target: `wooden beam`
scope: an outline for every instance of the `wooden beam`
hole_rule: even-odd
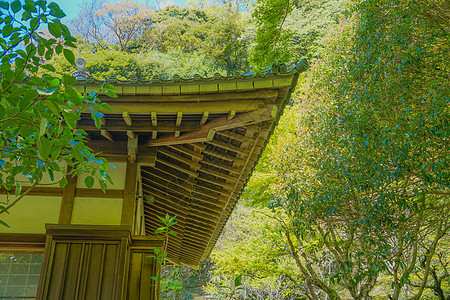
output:
[[[141,166],[146,166],[155,167],[156,157],[157,150],[156,152],[156,147],[139,147],[137,159],[138,164]]]
[[[127,134],[128,138],[133,139],[137,138],[136,137],[135,133],[131,130],[127,130]]]
[[[209,129],[205,131],[203,130],[189,132],[184,134],[178,137],[170,136],[161,137],[154,140],[151,140],[146,143],[145,146],[164,146],[182,144],[209,141],[213,139],[216,130]]]
[[[216,119],[209,122],[200,130],[186,133],[177,138],[168,136],[159,138],[146,143],[145,146],[163,146],[180,144],[206,142],[212,140],[216,131],[224,130],[269,120],[273,119],[276,115],[277,111],[277,107],[274,105],[266,105],[261,108],[251,112],[237,115],[231,120],[227,120],[227,116]]]
[[[234,145],[220,141],[216,140],[210,140],[212,141],[207,141],[208,144],[227,150],[245,155],[248,155],[248,151],[244,149]]]
[[[74,201],[76,190],[77,176],[66,175],[67,183],[63,190],[62,197],[61,201],[59,219],[58,224],[69,224],[71,223],[73,208]]]
[[[217,134],[227,138],[232,139],[239,141],[253,141],[251,138],[237,133],[226,130],[224,131],[218,131],[216,132]]]
[[[183,178],[175,175],[171,173],[166,170],[161,170],[157,168],[147,168],[149,169],[142,168],[142,172],[143,176],[146,176],[147,174],[151,176],[157,176],[171,182],[175,182],[181,186],[183,186],[191,189],[193,188],[194,180],[186,180],[191,178],[192,177]]]
[[[109,189],[105,191],[104,191],[100,189],[76,188],[75,197],[97,198],[109,198],[122,199],[124,194],[124,190],[120,189]]]
[[[177,164],[174,164],[157,158],[157,161],[163,164],[179,171],[189,175],[193,177],[196,177],[197,175],[197,173],[190,170],[186,169],[182,167]]]
[[[128,226],[132,227],[134,223],[134,215],[136,199],[136,188],[137,172],[138,168],[137,163],[133,162],[128,162],[126,168],[123,203],[122,208],[121,225]]]
[[[260,108],[250,112],[236,115],[233,119],[227,121],[227,116],[219,118],[212,120],[205,125],[201,130],[206,130],[207,128],[212,129],[219,131],[230,129],[238,127],[243,127],[250,124],[253,124],[274,119],[276,116],[278,109],[277,105],[265,105]]]
[[[207,160],[205,159],[201,161],[201,164],[204,164],[218,168],[218,169],[226,171],[230,173],[231,174],[239,175],[240,174],[242,170],[239,168],[223,164],[223,163],[215,161]]]
[[[163,96],[153,95],[133,96],[119,95],[116,99],[101,95],[99,96],[103,102],[113,103],[111,102],[138,102],[142,103],[175,102],[183,102],[195,100],[197,102],[208,102],[213,101],[217,102],[239,100],[249,100],[253,99],[270,101],[277,98],[279,91],[275,89],[265,89],[265,90],[224,93],[216,94],[197,94],[194,96],[189,94],[181,95],[165,95]]]
[[[112,142],[114,141],[113,137],[111,133],[105,130],[101,130],[101,135],[107,139]]]
[[[203,157],[203,155],[202,154],[189,149],[181,145],[170,145],[167,147],[169,147],[178,151],[185,154],[189,155],[193,157],[195,157],[201,160]]]
[[[98,189],[76,188],[74,197],[78,197],[101,198],[123,198],[123,190],[115,189],[109,189],[105,191]],[[32,196],[62,197],[65,189],[58,187],[41,186],[37,186],[31,190],[27,195]],[[0,189],[0,194],[7,194],[7,192],[4,188]],[[66,224],[65,222],[60,224]],[[13,190],[15,188],[13,185]]]
[[[222,159],[228,161],[240,164],[243,164],[245,161],[243,159],[226,154],[220,154],[214,151],[212,151],[204,150],[203,153],[204,154],[212,156],[216,158]],[[209,161],[201,161],[204,162],[206,164],[215,166],[221,168],[220,163]]]
[[[228,113],[227,120],[230,120],[234,118],[236,114],[236,111],[234,110],[232,110]]]
[[[229,175],[224,173],[213,170],[207,168],[202,166],[199,170],[201,172],[203,172],[210,175],[234,182],[236,179],[236,177],[232,176]]]
[[[180,131],[176,130],[178,131],[175,131],[174,137],[176,138],[180,136]]]
[[[157,165],[155,165],[152,169],[153,172],[158,171],[163,173],[167,176],[171,178],[176,181],[176,180],[180,180],[184,182],[189,185],[193,185],[194,184],[194,180],[188,175],[183,173],[179,173],[175,174],[171,172],[163,165],[162,167]],[[150,172],[148,171],[142,168],[143,172]]]
[[[205,124],[208,119],[209,115],[209,112],[208,111],[204,111],[201,119],[200,124],[202,127]]]
[[[132,126],[132,121],[130,116],[128,112],[126,111],[125,110],[122,114],[122,116],[125,122],[129,127]]]
[[[178,112],[193,114],[194,113],[201,114],[205,111],[212,113],[227,113],[232,110],[239,112],[243,112],[255,110],[267,103],[263,100],[239,100],[241,101],[211,102],[179,102],[175,105],[169,102],[163,103],[147,103],[125,102],[111,102],[109,103],[111,110],[107,112],[108,115],[113,114],[121,114],[125,111],[127,111],[131,114],[138,115],[152,115],[152,122],[154,118],[153,114],[174,114]]]
[[[151,114],[151,121],[153,126],[156,127],[157,125],[157,113],[154,111],[152,111]]]
[[[232,190],[234,189],[234,185],[228,184],[224,182],[220,182],[214,179],[206,178],[199,176],[195,179],[199,180],[204,181],[209,183],[223,188],[231,191]]]
[[[153,126],[150,120],[146,121],[136,120],[133,121],[133,126],[128,127],[121,124],[120,125],[121,121],[114,120],[110,120],[106,126],[102,126],[102,129],[106,130],[110,132],[126,132],[127,130],[131,130],[136,133],[157,131],[169,133],[178,130],[185,132],[199,130],[202,128],[200,125],[195,122],[188,122],[190,121],[183,122],[183,125],[177,127],[171,122],[164,122],[162,121],[158,122],[158,126]],[[82,129],[88,131],[99,131],[95,124],[89,120],[83,119],[78,122],[77,128]]]
[[[180,126],[182,121],[182,117],[183,113],[182,112],[178,112],[177,114],[176,125],[178,127]]]
[[[100,153],[99,156],[102,157],[106,157],[110,161],[127,161],[127,142],[121,141],[117,141],[113,143],[106,141],[91,140],[85,144],[92,149],[96,153]]]
[[[189,188],[182,188],[178,185],[165,180],[166,179],[161,179],[160,177],[153,175],[151,178],[147,177],[143,178],[143,185],[148,186],[146,187],[152,188],[156,186],[159,186],[161,191],[161,189],[165,189],[181,195],[189,199],[191,196],[190,191],[189,193]]]
[[[131,162],[135,162],[137,158],[138,152],[138,137],[136,136],[137,137],[133,138],[128,137],[127,149],[128,151],[128,160]]]
[[[158,149],[158,153],[160,153],[173,158],[178,161],[186,164],[195,168],[196,169],[200,168],[200,165],[192,160],[189,159],[175,153],[166,149],[160,148],[162,149]]]
[[[194,189],[198,189],[198,188],[210,190],[210,191],[218,193],[222,195],[227,195],[230,193],[220,187],[211,185],[205,185],[205,183],[203,182],[195,181],[195,185]]]
[[[152,138],[154,141],[157,137],[157,132],[158,131],[154,130],[152,132]]]

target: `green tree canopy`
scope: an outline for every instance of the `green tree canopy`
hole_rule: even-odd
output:
[[[107,173],[108,165],[105,159],[96,157],[90,148],[86,146],[86,132],[75,127],[82,113],[90,114],[99,127],[101,123],[101,110],[108,107],[98,100],[95,93],[82,95],[70,86],[77,82],[75,78],[68,75],[57,77],[46,74],[38,76],[39,70],[55,71],[54,67],[47,63],[56,54],[62,54],[69,63],[74,64],[75,58],[72,49],[76,40],[71,35],[68,29],[60,20],[65,15],[55,2],[35,1],[28,0],[23,3],[17,0],[10,3],[0,1],[0,23],[2,27],[0,42],[1,49],[0,130],[0,186],[10,192],[5,203],[1,203],[0,214],[5,213],[42,181],[44,176],[48,176],[52,182],[63,187],[67,182],[67,174],[90,173],[85,182],[87,187],[92,187],[95,176],[103,189],[110,179]],[[51,36],[45,36],[40,32],[44,27]]]

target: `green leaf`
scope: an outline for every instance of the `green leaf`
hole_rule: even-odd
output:
[[[27,137],[29,136],[34,132],[34,128],[30,126],[21,126],[20,130],[19,131],[21,136],[23,137]]]
[[[62,82],[66,85],[73,85],[77,83],[77,81],[75,77],[64,74],[63,75]]]
[[[7,37],[12,33],[13,29],[13,27],[9,24],[5,26],[4,27],[2,31],[2,33],[3,37]]]
[[[2,225],[9,228],[10,226],[5,222],[1,220],[0,221],[0,225]]]
[[[41,67],[51,72],[55,72],[56,71],[55,67],[49,64],[43,64],[45,65],[41,65]]]
[[[52,100],[48,100],[47,103],[46,103],[48,107],[55,116],[59,116],[61,108],[60,107],[56,102]]]
[[[241,285],[242,279],[242,275],[240,275],[236,277],[235,280],[235,287],[237,287]]]
[[[59,186],[62,188],[66,186],[68,182],[66,178],[65,176],[64,179],[63,177],[59,183]]]
[[[15,195],[17,198],[20,194],[22,189],[22,185],[20,183],[16,183],[15,191]]]
[[[177,236],[177,233],[174,231],[169,231],[169,234],[175,236]]]
[[[9,3],[8,3],[4,1],[0,1],[0,7],[6,10],[9,8]]]
[[[64,55],[67,60],[68,61],[73,65],[75,65],[75,58],[73,52],[67,49],[64,49],[63,51]]]
[[[62,112],[64,120],[69,127],[70,129],[74,129],[76,127],[77,121],[76,116],[77,118],[77,114],[72,111],[66,112],[64,111]]]
[[[102,124],[101,123],[101,119],[98,115],[93,112],[91,112],[91,116],[94,121],[95,125],[98,129],[100,129]]]
[[[29,20],[31,17],[31,13],[28,11],[24,11],[22,15],[22,20],[25,21]]]
[[[41,136],[37,143],[37,147],[40,155],[44,160],[47,160],[51,152],[52,146],[51,142],[45,137],[43,136]]]
[[[157,234],[165,232],[165,228],[163,227],[161,227],[155,230],[155,234]]]
[[[58,25],[54,23],[48,23],[48,29],[51,34],[56,37],[60,37],[61,35],[61,30],[59,26],[60,25]]]
[[[116,98],[118,97],[116,93],[111,90],[106,90],[105,95],[106,95],[112,98]]]
[[[82,105],[83,99],[82,95],[76,90],[71,86],[67,85],[66,84],[65,89],[66,93],[71,96],[71,97],[70,101],[74,104],[80,106]]]
[[[37,87],[36,90],[37,91],[39,95],[43,95],[48,96],[53,94],[56,90],[57,89],[54,89],[46,90],[40,87]]]
[[[51,15],[57,18],[62,18],[67,15],[65,15],[65,14],[55,2],[51,2],[48,6],[50,9],[50,15]]]
[[[41,137],[46,131],[48,123],[48,120],[46,118],[42,118],[41,120],[40,127],[39,137]]]
[[[93,187],[94,183],[94,178],[91,176],[87,176],[84,181],[85,184],[88,189],[89,187],[89,189]]]
[[[12,13],[16,13],[21,9],[21,5],[20,1],[17,0],[11,3],[11,10],[14,12]]]
[[[55,51],[57,54],[61,54],[63,50],[63,45],[59,44],[55,47]]]
[[[112,110],[109,104],[105,102],[104,102],[100,104],[101,107],[107,110],[111,111]]]

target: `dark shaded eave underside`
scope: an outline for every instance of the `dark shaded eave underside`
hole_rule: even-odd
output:
[[[117,89],[118,99],[101,99],[104,101],[113,103],[122,97],[126,103],[168,103],[173,101],[173,114],[177,112],[176,106],[178,101],[187,101],[194,102],[203,101],[207,102],[208,95],[215,95],[219,102],[221,97],[233,97],[233,93],[242,97],[248,93],[271,90],[278,90],[275,102],[278,106],[277,114],[272,120],[259,123],[260,130],[264,131],[264,136],[260,138],[260,133],[254,141],[253,149],[259,148],[257,152],[248,154],[247,162],[239,172],[239,178],[228,196],[226,201],[220,210],[218,219],[214,223],[214,227],[208,227],[201,235],[208,235],[208,241],[206,246],[197,247],[193,246],[197,238],[187,236],[169,247],[170,257],[177,257],[172,263],[195,267],[209,256],[234,208],[252,173],[263,152],[268,141],[283,112],[284,108],[289,101],[291,94],[294,90],[300,73],[306,70],[307,66],[306,60],[302,60],[295,68],[288,72],[282,72],[272,73],[265,76],[239,76],[227,77],[217,76],[210,78],[203,78],[199,77],[188,79],[184,79],[174,76],[173,80],[162,80],[158,79],[147,81],[140,81],[135,78],[127,81],[121,81],[113,79],[107,82],[115,85]],[[98,85],[105,82],[90,78],[79,82],[75,87],[81,92],[88,92],[95,91]],[[184,224],[194,226],[196,213],[191,213],[189,207],[188,212],[184,217]],[[160,211],[156,208],[145,213],[147,230],[148,221],[154,223],[155,218],[154,214]],[[159,180],[153,173],[160,171],[153,171],[142,177],[150,182],[148,188],[152,188],[152,178]],[[161,147],[163,158],[166,146]],[[170,208],[170,195],[167,199]],[[182,227],[182,232],[186,231],[186,227]],[[272,82],[272,86],[268,85],[267,82]],[[221,141],[211,141],[216,143]]]

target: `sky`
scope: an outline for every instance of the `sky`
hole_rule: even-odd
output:
[[[64,22],[66,22],[76,17],[80,9],[80,5],[84,0],[47,0],[48,3],[52,2],[56,2],[64,12],[67,16],[61,20]],[[187,0],[162,0],[161,6],[164,7],[170,5],[177,5],[182,6]],[[143,4],[147,4],[147,3],[151,6],[156,6],[155,0],[135,0],[132,2],[137,2]],[[14,0],[5,0],[10,3]],[[108,2],[117,2],[112,0],[111,0]]]

